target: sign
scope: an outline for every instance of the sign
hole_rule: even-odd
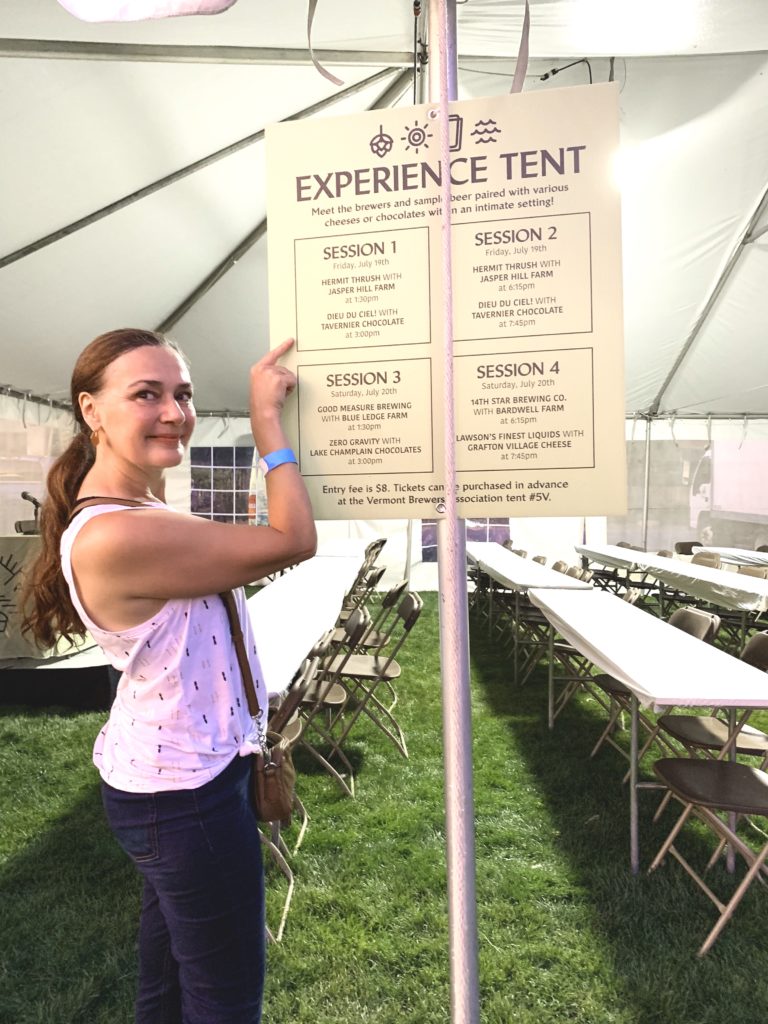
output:
[[[450,174],[455,406],[457,495],[461,516],[503,516],[621,514],[626,502],[619,197],[611,173],[618,144],[618,90],[610,84],[458,102],[449,107],[450,167],[441,167],[438,108],[435,104],[275,125],[267,131],[269,219],[270,325],[274,345],[291,335],[298,340],[290,359],[299,379],[296,400],[288,409],[289,428],[317,518],[434,518],[442,513],[443,408],[442,177]]]

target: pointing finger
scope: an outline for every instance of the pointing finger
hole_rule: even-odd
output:
[[[294,344],[294,339],[290,338],[283,342],[269,352],[259,361],[261,365],[274,365],[281,357],[287,353]]]

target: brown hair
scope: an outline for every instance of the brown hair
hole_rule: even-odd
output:
[[[60,559],[60,541],[67,524],[82,481],[96,458],[89,430],[80,409],[79,397],[82,392],[96,394],[102,389],[105,370],[112,362],[129,351],[146,346],[171,348],[184,358],[175,343],[155,332],[126,328],[105,333],[93,340],[81,353],[74,367],[71,382],[71,401],[75,422],[75,433],[68,447],[51,467],[47,479],[47,494],[40,511],[41,552],[27,574],[22,589],[21,606],[25,613],[22,623],[22,632],[31,634],[38,645],[44,648],[53,648],[61,636],[72,644],[74,636],[84,637],[86,630],[72,602],[68,585],[62,573]]]

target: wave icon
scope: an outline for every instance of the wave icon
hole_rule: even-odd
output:
[[[497,136],[501,135],[501,131],[493,119],[486,120],[478,120],[473,130],[470,134],[475,137],[476,144],[488,144],[497,142]]]

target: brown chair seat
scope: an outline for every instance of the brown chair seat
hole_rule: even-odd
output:
[[[598,685],[604,691],[609,694],[621,695],[631,697],[631,691],[626,685],[608,674],[601,673],[592,677],[591,681]]]
[[[654,763],[654,771],[661,781],[683,802],[724,812],[753,815],[768,815],[768,774],[754,767],[734,762],[707,759],[663,758]]]
[[[724,747],[729,735],[728,725],[720,719],[713,716],[666,714],[659,717],[658,724],[668,734],[685,745],[699,749],[718,749]],[[752,756],[764,756],[768,754],[768,735],[750,726],[745,726],[739,733],[736,748],[737,753]]]

